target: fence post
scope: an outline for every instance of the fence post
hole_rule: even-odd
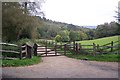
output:
[[[35,43],[33,47],[34,49],[34,56],[37,56],[37,47],[38,47],[36,43]]]
[[[95,57],[96,53],[96,45],[97,44],[93,43],[93,54]]]
[[[67,44],[64,44],[64,55],[66,55],[66,52]]]
[[[113,40],[111,43],[111,53],[113,50]]]
[[[32,47],[28,45],[26,45],[27,49],[27,58],[32,58]]]
[[[78,48],[77,49],[79,54],[79,52],[80,44],[78,42]]]
[[[73,41],[73,50],[75,54],[75,41]]]
[[[45,51],[47,57],[47,41],[46,39],[45,46]]]
[[[76,54],[78,54],[79,50],[79,45],[80,44],[76,43]]]
[[[57,44],[54,45],[55,55],[57,55]]]
[[[99,50],[99,44],[97,44],[97,50]]]
[[[20,59],[22,59],[22,47],[20,45]]]
[[[79,50],[83,49],[82,48],[81,43],[79,43]]]

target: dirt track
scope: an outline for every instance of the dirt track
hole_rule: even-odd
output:
[[[1,75],[5,78],[118,78],[118,63],[114,62],[101,62],[91,61],[75,60],[77,59],[68,58],[64,56],[56,56],[52,57],[44,57],[42,58],[43,62],[39,63],[40,64],[30,66],[22,67],[5,67],[1,70],[4,70],[2,71],[3,75]]]

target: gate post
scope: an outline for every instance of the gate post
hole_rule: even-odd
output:
[[[64,55],[66,55],[66,52],[67,44],[64,44]]]
[[[56,56],[57,54],[57,44],[56,42],[54,46],[55,54]]]
[[[27,58],[32,58],[32,47],[30,45],[26,45],[27,49]]]
[[[22,59],[22,47],[20,45],[19,49],[20,47],[20,59]]]
[[[45,47],[45,53],[47,57],[47,42],[46,40]]]
[[[38,47],[36,43],[35,43],[33,47],[34,49],[34,56],[37,56],[37,47]]]
[[[113,40],[111,43],[111,53],[113,50]]]
[[[95,57],[96,53],[96,45],[97,44],[93,43],[93,54]]]
[[[75,41],[73,41],[73,50],[75,54],[75,49],[76,45],[75,47]]]
[[[76,43],[76,54],[78,54],[79,50],[79,45],[80,44]]]

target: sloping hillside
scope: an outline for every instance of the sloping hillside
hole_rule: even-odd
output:
[[[119,36],[114,36],[110,37],[106,37],[92,40],[88,40],[80,41],[78,42],[82,44],[82,45],[86,45],[84,44],[89,45],[95,43],[96,44],[103,45],[111,42],[112,40],[114,42],[119,40],[118,37]]]

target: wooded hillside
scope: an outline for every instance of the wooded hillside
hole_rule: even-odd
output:
[[[47,19],[44,17],[41,18],[40,16],[31,15],[29,11],[29,8],[27,8],[25,3],[22,3],[22,6],[20,3],[14,2],[3,2],[2,5],[2,36],[3,42],[9,42],[16,41],[23,38],[36,39],[42,38],[45,39],[54,39],[59,35],[62,39],[62,41],[69,41],[71,40],[70,36],[78,37],[74,40],[79,40],[77,41],[84,40],[88,40],[92,39],[105,37],[117,35],[120,35],[120,31],[119,29],[120,25],[117,22],[105,23],[98,25],[96,29],[85,28],[85,27],[72,24],[60,22],[58,22]],[[32,7],[34,8],[34,4],[35,5],[34,3]],[[29,5],[31,5],[30,3]]]

